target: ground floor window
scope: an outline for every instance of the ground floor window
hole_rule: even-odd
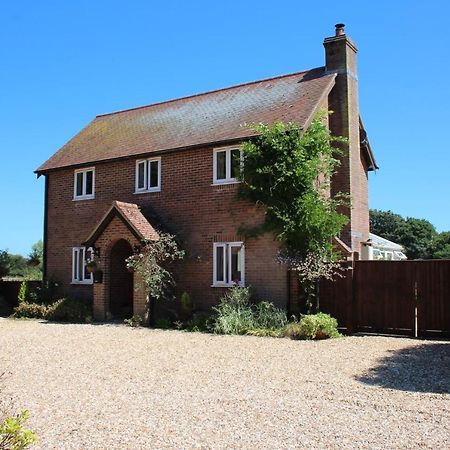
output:
[[[92,250],[84,247],[73,247],[72,252],[72,283],[79,284],[92,284],[93,280],[93,275],[87,271],[86,266],[86,261],[87,257],[89,257]]]
[[[215,242],[213,249],[213,286],[228,286],[237,285],[244,286],[245,280],[245,267],[244,246],[243,242]]]

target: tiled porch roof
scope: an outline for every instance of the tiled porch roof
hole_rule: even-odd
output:
[[[137,239],[141,241],[148,240],[158,240],[159,236],[157,232],[144,216],[139,208],[136,204],[114,201],[112,205],[94,229],[85,242],[87,246],[93,245],[98,238],[106,228],[113,218],[117,216],[124,222]]]

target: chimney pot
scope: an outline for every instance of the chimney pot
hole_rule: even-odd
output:
[[[345,29],[344,31],[345,24],[341,23],[339,23],[335,25],[336,30],[335,33],[336,36],[340,36],[345,35]]]

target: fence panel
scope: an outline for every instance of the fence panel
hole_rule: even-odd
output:
[[[377,332],[397,334],[412,334],[414,329],[414,261],[356,261],[354,272],[354,294],[357,324],[356,328],[360,331]]]
[[[416,275],[418,294],[418,327],[419,335],[428,335],[441,334],[450,335],[450,260],[434,260],[430,261],[416,261]]]
[[[346,266],[342,273],[343,277],[336,277],[335,281],[324,280],[320,283],[319,296],[319,310],[329,314],[337,319],[339,328],[349,332],[353,332],[353,299],[352,276],[352,270],[348,270]]]

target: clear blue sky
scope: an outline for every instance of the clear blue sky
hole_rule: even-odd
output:
[[[44,179],[37,179],[32,172],[97,114],[127,108],[323,65],[324,55],[322,44],[324,37],[333,35],[335,22],[345,22],[347,33],[358,45],[361,111],[380,170],[370,176],[370,206],[430,220],[441,231],[450,229],[450,175],[450,145],[447,135],[450,98],[449,77],[450,4],[448,0],[427,2],[409,1],[277,2],[251,1],[203,2],[97,1],[20,1],[2,3],[0,19],[0,152],[0,186],[2,210],[0,225],[0,249],[26,254],[43,233]]]

